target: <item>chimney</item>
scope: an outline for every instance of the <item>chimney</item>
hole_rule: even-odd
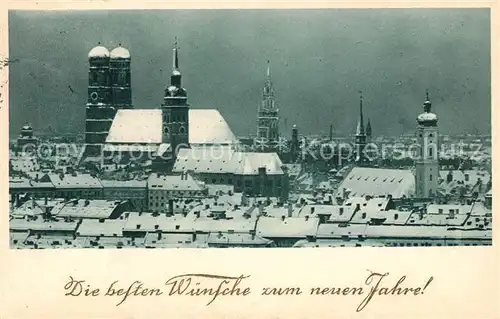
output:
[[[288,206],[287,209],[288,213],[288,217],[292,217],[292,213],[293,213],[292,209],[293,207],[291,202],[288,202]]]
[[[329,141],[332,141],[333,139],[333,124],[330,125],[329,137]]]
[[[310,214],[314,214],[315,210],[315,207],[313,206],[311,206],[310,210]]]
[[[263,212],[263,208],[262,204],[258,204],[258,212],[259,216],[262,216]]]
[[[305,218],[306,221],[310,220],[309,219],[309,215],[306,215]]]

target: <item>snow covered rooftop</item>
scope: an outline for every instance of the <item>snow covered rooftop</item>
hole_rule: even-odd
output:
[[[276,153],[263,153],[241,152],[234,151],[230,149],[202,148],[180,149],[173,170],[174,172],[191,171],[195,173],[230,173],[240,175],[255,175],[259,174],[259,168],[265,168],[266,174],[271,175],[278,175],[283,174],[282,166],[283,164]]]
[[[342,192],[344,189],[350,192],[350,196],[365,196],[369,195],[374,197],[390,195],[394,198],[400,198],[404,196],[411,197],[414,195],[415,185],[415,178],[413,174],[410,170],[384,169],[356,167],[355,166],[339,186],[337,196],[342,196]]]

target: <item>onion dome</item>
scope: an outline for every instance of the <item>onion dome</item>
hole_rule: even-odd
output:
[[[21,130],[24,131],[30,131],[34,130],[32,128],[29,124],[27,124],[23,126]]]
[[[422,113],[417,117],[417,121],[419,125],[426,126],[436,126],[437,124],[438,118],[436,114],[431,112],[431,108],[432,104],[429,98],[428,92],[426,90],[426,99],[423,105],[424,109],[424,113]]]
[[[104,47],[100,45],[97,46],[91,49],[88,55],[89,60],[90,59],[95,58],[108,58],[110,54],[107,48]]]
[[[130,52],[125,48],[121,46],[121,43],[120,45],[111,51],[110,56],[111,59],[130,59]]]

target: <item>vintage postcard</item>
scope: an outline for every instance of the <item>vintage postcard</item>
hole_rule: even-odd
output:
[[[2,12],[1,112],[5,136],[2,142],[3,205],[1,254],[4,266],[0,272],[0,318],[27,318],[41,315],[52,318],[194,317],[283,318],[384,317],[399,318],[498,318],[498,256],[493,238],[499,228],[493,202],[495,133],[492,124],[498,63],[493,54],[498,47],[497,3],[391,5],[378,2],[361,7],[338,3],[271,6],[248,4],[201,3],[177,7],[171,4],[41,3],[8,5]]]

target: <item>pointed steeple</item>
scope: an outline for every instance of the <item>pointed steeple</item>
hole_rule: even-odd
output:
[[[371,137],[372,135],[372,130],[371,126],[370,119],[368,119],[368,122],[366,126],[366,135],[367,137]]]
[[[173,86],[179,88],[181,87],[181,73],[179,69],[179,63],[178,52],[179,48],[178,46],[177,37],[175,37],[174,45],[173,46],[172,65],[171,86]]]
[[[263,93],[263,99],[269,98],[273,98],[274,96],[274,92],[270,74],[270,62],[268,59],[267,64],[266,78]]]
[[[356,131],[356,135],[361,136],[365,136],[365,130],[363,118],[363,100],[362,93],[363,92],[359,91],[360,97],[359,114],[359,118],[357,127]]]
[[[431,106],[432,104],[430,100],[429,95],[428,89],[426,89],[426,98],[424,104],[424,111],[427,113],[429,113],[431,109]]]
[[[173,49],[173,61],[172,70],[173,72],[177,70],[178,72],[179,68],[178,51],[178,44],[177,37],[175,37],[175,39]]]

